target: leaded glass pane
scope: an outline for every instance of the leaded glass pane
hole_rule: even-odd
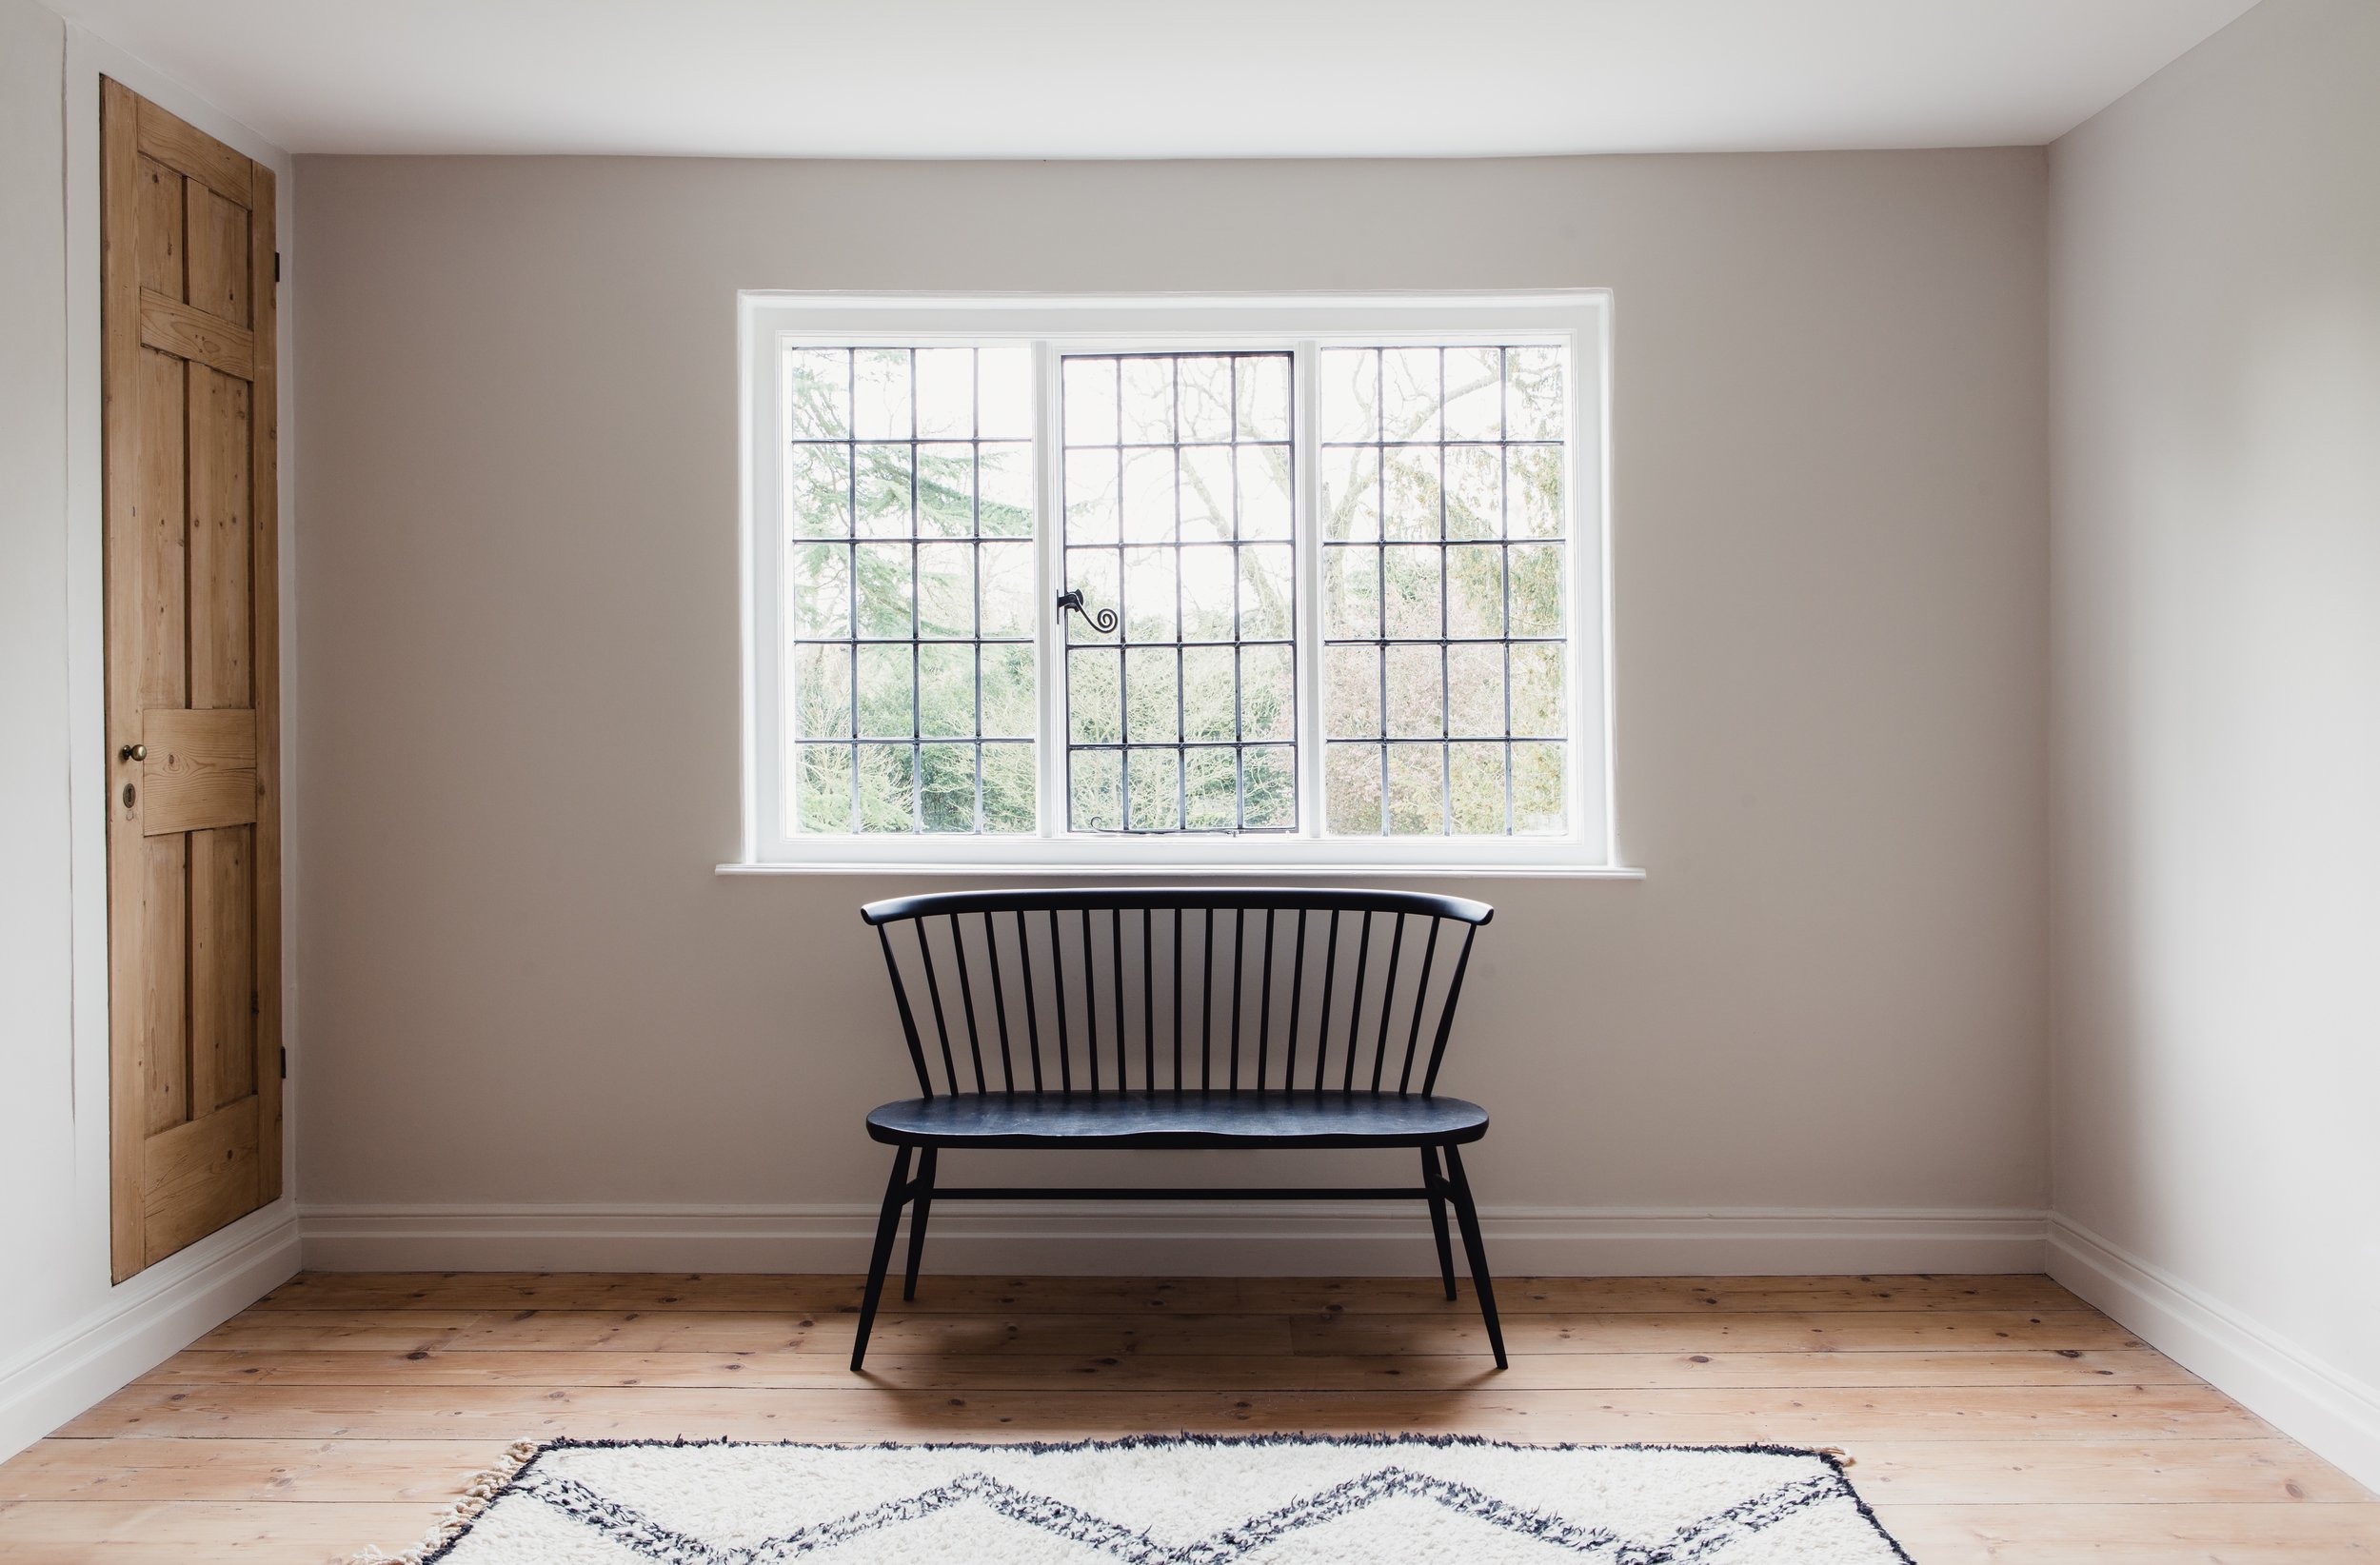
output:
[[[787,351],[785,537],[788,551],[788,706],[798,745],[789,811],[800,832],[1028,833],[1035,829],[1034,497],[1032,351],[1022,347],[801,348]]]
[[[1074,830],[1140,833],[1287,831],[1297,829],[1296,600],[1290,354],[1214,351],[1067,356],[1061,366],[1065,577],[1057,590],[1080,592],[1084,612],[1066,614],[1069,816]],[[1102,632],[1096,618],[1111,608],[1121,623]]]
[[[1566,827],[1566,746],[1556,742],[1566,729],[1565,585],[1570,571],[1563,444],[1568,425],[1563,354],[1554,346],[1472,343],[1438,347],[1324,347],[1319,357],[1324,684],[1324,826],[1331,835],[1556,835]]]

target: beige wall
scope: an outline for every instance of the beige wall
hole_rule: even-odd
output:
[[[2060,959],[2054,1200],[2089,1258],[2101,1243],[2120,1253],[2102,1280],[2135,1326],[2374,1482],[2380,1482],[2380,7],[2364,0],[2270,0],[2054,148]]]
[[[942,165],[512,159],[302,158],[309,251],[299,339],[308,433],[300,622],[306,1006],[299,1174],[309,1207],[873,1203],[883,1174],[859,1117],[903,1083],[883,980],[853,907],[918,880],[713,877],[737,847],[736,290],[741,287],[1113,290],[1609,287],[1615,289],[1618,791],[1622,850],[1646,882],[1461,883],[1498,905],[1447,1082],[1497,1116],[1474,1169],[1491,1208],[2037,1209],[2046,1198],[2044,156],[2035,150],[1395,164]]]

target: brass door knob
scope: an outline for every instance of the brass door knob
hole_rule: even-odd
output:
[[[119,760],[129,762],[145,762],[147,755],[146,743],[136,743],[124,745],[119,752]]]

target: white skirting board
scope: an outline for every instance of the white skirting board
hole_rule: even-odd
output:
[[[302,1215],[307,1266],[324,1270],[625,1270],[790,1273],[863,1271],[877,1217],[874,1206],[308,1206]],[[1436,1273],[1435,1250],[1423,1210],[1383,1210],[1379,1203],[1217,1202],[948,1202],[933,1209],[925,1253],[926,1272],[979,1275],[1424,1276]],[[2043,1269],[2045,1217],[2040,1211],[1721,1211],[1506,1207],[1482,1210],[1485,1245],[1500,1275],[1773,1275],[1892,1272],[2031,1273]]]
[[[2053,1278],[2370,1488],[2380,1490],[2380,1390],[2360,1382],[2240,1316],[2184,1281],[2077,1224],[2054,1215],[2050,1218],[2048,1270]]]
[[[91,1316],[0,1370],[0,1459],[30,1445],[201,1337],[295,1274],[300,1264],[299,1224],[293,1210],[283,1204],[253,1215],[117,1286]]]

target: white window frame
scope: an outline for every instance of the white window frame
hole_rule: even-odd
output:
[[[1518,293],[1112,297],[869,295],[748,290],[739,294],[744,679],[742,859],[722,871],[1332,875],[1634,875],[1617,865],[1613,801],[1608,508],[1609,290]],[[803,833],[785,819],[787,679],[783,620],[784,417],[782,404],[786,347],[950,346],[1024,338],[1045,345],[1037,365],[1037,512],[1038,832],[1034,835]],[[1567,645],[1569,687],[1566,834],[1521,837],[1330,837],[1323,834],[1318,441],[1312,428],[1319,348],[1457,340],[1557,343],[1566,349]],[[1289,349],[1294,355],[1299,824],[1295,834],[1112,836],[1066,832],[1063,635],[1050,604],[1062,575],[1061,448],[1053,416],[1061,353],[1199,349]]]

